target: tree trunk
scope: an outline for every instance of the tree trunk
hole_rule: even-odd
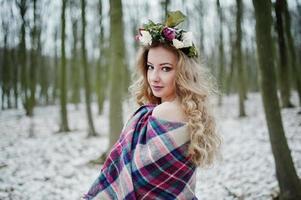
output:
[[[59,30],[55,29],[54,38],[54,63],[53,80],[52,97],[52,103],[54,104],[56,103],[57,95],[59,94],[57,94],[59,83],[59,75],[58,71],[59,65],[58,52],[57,54],[58,49],[57,44],[58,35],[58,31]]]
[[[109,147],[110,149],[119,137],[122,126],[122,99],[123,89],[121,84],[120,86],[120,80],[123,80],[123,76],[125,59],[124,44],[125,44],[124,40],[123,17],[122,8],[122,4],[121,0],[110,0],[110,25],[111,29],[110,40],[110,111],[109,115],[110,123],[110,140]]]
[[[255,9],[256,25],[256,33],[257,51],[259,62],[259,71],[261,74],[260,84],[261,88],[263,104],[268,128],[272,150],[274,156],[276,168],[276,174],[280,189],[280,200],[294,200],[301,199],[301,186],[297,175],[284,132],[279,105],[275,83],[276,82],[274,66],[274,62],[272,42],[271,31],[272,20],[271,9],[271,1],[269,0],[264,1],[260,0],[253,0],[253,4]]]
[[[99,0],[98,6],[99,12],[99,25],[100,29],[99,42],[99,59],[97,63],[96,82],[96,88],[98,107],[98,114],[101,115],[103,111],[103,107],[107,85],[106,82],[107,84],[106,78],[107,76],[105,68],[105,60],[106,58],[104,50],[104,30],[102,12],[102,2],[103,1]]]
[[[298,2],[298,0],[296,0],[297,9],[298,15],[297,24],[299,28],[298,32],[297,33],[299,40],[301,40],[301,2]],[[301,56],[297,56],[297,66],[300,71],[301,69]],[[301,43],[300,41],[296,49],[297,55],[301,55]],[[301,100],[299,96],[299,103],[300,101],[299,105],[301,106],[301,102],[300,102]]]
[[[26,113],[27,116],[33,116],[34,112],[34,107],[36,103],[35,95],[36,87],[36,79],[37,59],[37,40],[38,42],[37,33],[37,10],[36,6],[37,0],[33,0],[33,27],[31,31],[31,37],[32,45],[30,53],[31,57],[30,57],[29,76],[29,85],[30,93],[28,105]]]
[[[299,105],[301,105],[301,75],[300,77],[301,71],[300,66],[298,67],[297,63],[296,50],[294,44],[295,43],[292,36],[291,29],[291,23],[290,14],[288,9],[287,0],[280,0],[283,1],[284,16],[285,22],[285,32],[288,44],[288,50],[290,57],[291,68],[293,72],[294,78],[296,85],[297,92],[299,97]]]
[[[18,92],[19,76],[19,67],[18,63],[17,52],[15,48],[12,53],[11,58],[13,66],[13,81],[12,79],[13,83],[14,99],[14,108],[17,109],[18,109],[18,104],[19,96]]]
[[[85,43],[85,35],[86,23],[85,14],[86,4],[85,0],[81,0],[81,5],[82,13],[81,11],[82,17],[82,33],[81,37],[82,49],[82,55],[83,67],[84,77],[85,97],[86,111],[88,123],[88,137],[93,136],[97,136],[96,132],[95,131],[92,115],[90,104],[91,104],[90,95],[91,91],[90,93],[89,70],[87,60],[86,50]]]
[[[2,80],[2,103],[2,110],[6,109],[5,108],[4,104],[6,99],[6,108],[10,108],[11,107],[10,98],[10,85],[11,77],[10,68],[9,57],[8,44],[9,26],[7,22],[2,22],[2,24],[4,35],[4,42],[2,66],[1,74],[2,74],[1,80]]]
[[[233,81],[236,80],[235,75],[235,66],[236,62],[235,62],[237,54],[236,53],[235,42],[234,31],[231,30],[231,26],[232,25],[228,24],[228,29],[229,41],[231,49],[230,61],[229,65],[230,69],[228,70],[230,70],[229,75],[228,73],[226,79],[226,84],[225,89],[228,96],[232,91],[233,89]]]
[[[245,97],[245,86],[244,69],[243,62],[242,58],[243,58],[241,46],[242,36],[242,31],[241,26],[242,16],[243,10],[242,12],[243,7],[242,4],[242,0],[236,0],[237,6],[236,25],[236,32],[237,36],[236,41],[236,48],[237,58],[236,56],[237,62],[237,76],[238,80],[239,104],[239,116],[242,117],[246,116],[244,103]]]
[[[40,65],[39,74],[40,79],[39,81],[41,88],[39,96],[39,101],[44,105],[49,105],[49,96],[48,92],[49,86],[49,79],[48,72],[47,70],[51,67],[42,55],[39,60],[40,61]],[[41,55],[39,49],[39,55]]]
[[[39,20],[40,23],[39,23],[37,35],[38,39],[37,44],[37,55],[39,59],[38,62],[38,67],[39,65],[38,72],[39,74],[37,78],[39,79],[37,81],[40,85],[39,103],[43,105],[49,105],[49,92],[48,94],[49,88],[49,83],[51,79],[52,73],[52,69],[49,63],[46,59],[47,59],[47,56],[43,56],[42,53],[42,44],[41,29],[41,20]],[[51,73],[51,75],[48,74]],[[51,69],[50,71],[48,70]]]
[[[279,80],[280,92],[282,107],[292,107],[292,103],[290,101],[290,92],[289,71],[290,73],[289,67],[287,53],[287,47],[284,35],[283,27],[283,23],[284,5],[283,6],[284,1],[282,0],[276,0],[275,7],[276,18],[276,22],[277,26],[276,27],[278,35],[278,46],[280,59],[279,70]]]
[[[80,81],[78,80],[81,80],[80,75],[80,69],[78,65],[78,60],[79,62],[78,55],[77,43],[78,41],[78,23],[77,19],[72,19],[72,25],[73,41],[72,56],[71,73],[71,77],[72,87],[71,85],[72,91],[71,98],[71,102],[77,106],[80,102]]]
[[[204,14],[205,16],[204,2],[202,1],[197,1],[195,6],[196,10],[196,11],[198,14],[198,22],[200,38],[199,39],[199,47],[201,55],[202,57],[204,53]]]
[[[21,70],[20,75],[21,73],[21,84],[22,102],[23,106],[26,112],[28,108],[28,78],[27,59],[26,42],[25,37],[26,39],[26,24],[25,15],[27,11],[27,1],[25,0],[16,1],[20,14],[22,21],[20,32],[20,36],[19,53],[19,57]]]
[[[223,17],[221,5],[219,0],[216,1],[218,15],[219,17],[219,55],[219,64],[218,79],[220,91],[220,94],[218,98],[218,105],[221,106],[222,104],[222,98],[224,91],[224,63],[225,65],[224,53],[223,28]]]
[[[168,9],[169,9],[170,0],[162,0],[161,4],[162,4],[163,11],[164,15],[163,18],[163,20],[164,22],[167,17],[167,15],[169,11]]]
[[[67,108],[67,104],[66,77],[66,65],[65,46],[65,16],[66,4],[67,0],[62,0],[62,5],[61,24],[61,62],[60,87],[60,97],[61,113],[61,117],[60,132],[66,132],[70,131],[68,123]]]

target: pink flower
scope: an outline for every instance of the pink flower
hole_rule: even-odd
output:
[[[176,30],[172,28],[166,27],[164,27],[163,32],[162,30],[163,36],[164,36],[166,40],[171,41],[174,39],[175,39],[176,35]]]

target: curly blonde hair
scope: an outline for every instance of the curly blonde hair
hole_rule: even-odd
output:
[[[202,66],[197,58],[190,58],[180,50],[165,44],[157,43],[150,46],[141,47],[137,57],[138,77],[135,77],[136,81],[131,85],[130,90],[136,98],[136,102],[140,105],[151,103],[152,104],[161,104],[161,99],[153,95],[150,87],[147,81],[147,57],[150,48],[158,46],[161,46],[174,52],[178,57],[178,62],[176,68],[176,92],[182,107],[188,119],[188,127],[190,138],[189,154],[192,161],[195,165],[203,167],[210,166],[218,155],[221,142],[220,136],[216,133],[216,126],[214,118],[210,109],[209,99],[211,95],[217,92],[214,85],[209,72]]]

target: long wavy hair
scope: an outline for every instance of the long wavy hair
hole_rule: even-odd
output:
[[[190,138],[189,155],[193,163],[198,166],[205,167],[211,165],[219,153],[219,149],[221,142],[220,137],[216,130],[215,120],[212,113],[209,99],[212,95],[217,92],[213,79],[208,70],[202,66],[197,58],[190,58],[180,50],[166,44],[156,43],[150,46],[143,47],[139,50],[137,58],[137,68],[138,68],[134,83],[130,87],[131,92],[136,99],[136,101],[139,105],[150,104],[161,104],[161,99],[154,96],[148,83],[147,78],[147,60],[149,49],[157,46],[161,46],[175,53],[178,57],[178,62],[176,68],[176,92],[182,107],[188,119],[188,127]]]

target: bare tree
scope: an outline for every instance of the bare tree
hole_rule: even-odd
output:
[[[289,67],[287,51],[287,45],[286,40],[284,34],[284,24],[283,20],[284,14],[284,1],[282,0],[276,0],[275,6],[276,20],[276,27],[278,35],[278,46],[280,59],[279,70],[279,77],[280,95],[283,108],[284,107],[291,107],[293,106],[291,102],[290,101],[290,92],[291,90],[289,78],[290,67]]]
[[[1,77],[0,77],[2,81],[1,84],[2,93],[1,100],[2,103],[1,108],[2,110],[5,109],[4,103],[6,98],[6,108],[12,108],[10,95],[11,87],[11,83],[12,75],[10,63],[9,58],[8,38],[9,36],[9,22],[6,17],[6,20],[5,18],[6,12],[2,12],[4,13],[1,13],[1,22],[3,32],[4,42],[3,53],[3,57],[0,70],[1,74]]]
[[[263,0],[253,0],[253,4],[255,9],[256,25],[256,35],[257,51],[259,64],[260,78],[260,83],[265,114],[272,148],[272,152],[274,156],[276,167],[276,174],[280,189],[280,200],[297,200],[301,199],[301,184],[296,172],[284,132],[279,105],[276,86],[275,84],[276,80],[274,66],[274,59],[271,32],[272,19],[271,10],[271,0],[261,1]]]
[[[65,45],[65,22],[66,24],[65,16],[66,6],[67,0],[62,0],[62,4],[61,23],[61,57],[60,84],[60,97],[61,113],[61,117],[60,132],[66,132],[70,131],[68,123],[67,108],[67,92],[66,90],[67,86],[66,81],[66,64]]]
[[[81,78],[80,73],[80,67],[78,64],[80,60],[79,58],[78,47],[78,39],[79,41],[78,34],[78,25],[79,19],[78,21],[77,11],[79,7],[77,1],[71,1],[70,4],[70,9],[72,16],[71,15],[72,31],[73,38],[72,43],[72,49],[71,68],[71,102],[77,106],[80,102],[80,82]],[[72,13],[76,13],[77,14],[72,14]]]
[[[204,18],[206,10],[205,8],[204,10],[204,2],[202,1],[196,1],[195,4],[196,2],[195,8],[198,15],[198,19],[199,33],[200,36],[199,41],[199,48],[201,53],[203,54],[204,52]]]
[[[161,2],[160,2],[162,7],[163,13],[164,13],[162,17],[162,21],[164,21],[167,17],[168,11],[169,13],[170,0],[161,0]]]
[[[224,54],[224,48],[223,29],[223,15],[221,6],[219,0],[216,1],[217,10],[219,18],[219,39],[218,43],[219,53],[219,61],[218,80],[221,93],[219,96],[218,100],[218,104],[221,105],[222,103],[222,98],[224,87],[224,67],[225,63]]]
[[[58,93],[59,79],[59,69],[58,71],[59,66],[58,51],[57,43],[58,39],[58,28],[55,28],[54,37],[54,53],[53,70],[53,74],[52,81],[53,79],[52,86],[52,91],[51,98],[52,103],[55,103],[57,98]]]
[[[296,50],[294,44],[295,43],[291,32],[291,17],[288,8],[287,0],[282,0],[283,2],[284,15],[285,23],[285,32],[288,44],[288,48],[290,57],[291,68],[293,72],[294,78],[296,85],[297,92],[299,96],[299,105],[301,105],[301,75],[300,77],[301,71],[300,66],[298,67],[297,63]]]
[[[242,0],[236,0],[237,7],[236,20],[236,45],[235,44],[236,50],[236,55],[237,53],[236,60],[237,74],[238,82],[239,102],[239,116],[242,117],[246,116],[244,103],[245,97],[245,81],[244,72],[243,59],[243,55],[241,46],[242,36],[242,30],[241,25],[242,21],[243,7]]]
[[[86,21],[86,13],[85,15],[86,7],[86,2],[85,0],[81,0],[81,12],[82,28],[81,43],[82,57],[82,61],[84,76],[85,97],[85,101],[86,109],[88,124],[88,137],[97,135],[95,130],[92,116],[91,107],[90,107],[91,102],[90,95],[91,97],[90,91],[91,89],[89,77],[90,73],[89,74],[89,69],[87,61],[86,44],[85,46],[86,41],[85,41]]]
[[[38,56],[38,40],[39,34],[37,18],[39,17],[37,13],[37,0],[32,0],[33,6],[33,26],[31,30],[31,47],[30,56],[29,77],[28,81],[29,83],[29,87],[30,95],[28,101],[28,105],[26,111],[26,115],[31,116],[33,116],[34,109],[36,102],[36,97],[35,99],[36,93],[37,74]]]
[[[22,23],[21,24],[20,34],[19,53],[18,52],[19,58],[21,81],[22,103],[25,110],[29,109],[28,108],[28,72],[27,59],[26,42],[25,37],[26,39],[26,21],[25,17],[28,7],[28,2],[25,0],[17,0],[15,1],[20,13]]]
[[[105,55],[105,45],[104,32],[103,17],[102,8],[103,8],[102,4],[102,0],[99,0],[98,3],[99,24],[100,31],[99,38],[99,58],[97,63],[96,74],[96,88],[98,107],[98,113],[101,114],[103,110],[103,105],[105,100],[105,96],[107,87],[108,76],[108,72],[106,64],[107,64],[107,59]]]
[[[120,83],[124,78],[125,57],[124,44],[125,44],[124,39],[124,32],[122,4],[121,0],[110,0],[110,33],[110,94],[110,111],[109,115],[110,123],[110,138],[109,147],[110,149],[119,137],[120,132],[122,128],[122,99],[123,89]]]

